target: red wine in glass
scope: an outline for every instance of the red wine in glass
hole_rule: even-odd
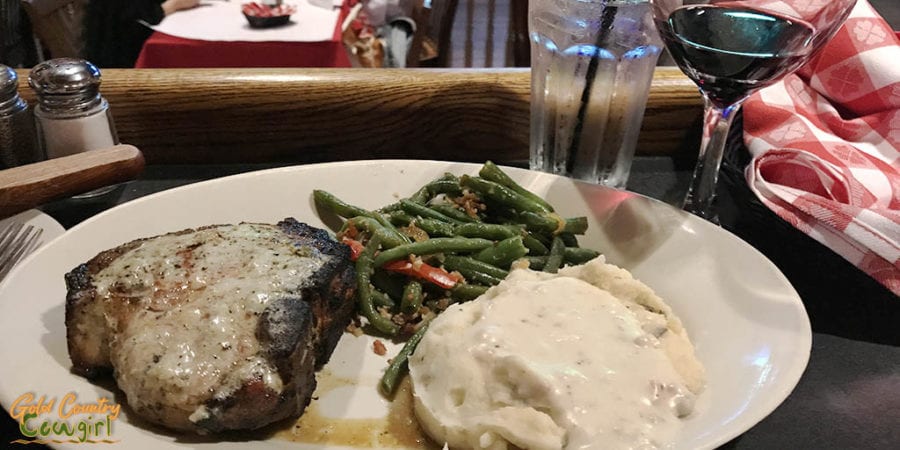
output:
[[[672,56],[681,69],[705,91],[710,100],[724,107],[740,100],[749,92],[770,84],[797,69],[806,59],[811,51],[810,42],[814,35],[814,28],[805,22],[751,9],[722,7],[713,5],[699,5],[678,8],[663,22],[656,23]]]

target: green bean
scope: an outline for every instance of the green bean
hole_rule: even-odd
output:
[[[533,213],[531,212],[523,212],[518,215],[518,220],[525,225],[528,231],[539,233],[543,233],[556,234],[560,228],[562,218],[558,216],[553,216]]]
[[[524,224],[529,231],[556,234],[563,233],[580,234],[584,234],[587,228],[587,221],[586,217],[579,217],[564,219],[554,214],[540,214],[532,212],[521,212],[517,217],[520,222]]]
[[[547,213],[550,211],[543,206],[500,184],[477,177],[472,177],[464,174],[460,179],[460,184],[471,189],[479,194],[484,198],[498,203],[506,207],[519,211],[528,211],[536,213]]]
[[[388,262],[404,258],[412,254],[419,255],[423,255],[447,252],[477,252],[492,245],[492,242],[488,240],[475,238],[435,238],[424,241],[407,244],[389,249],[382,252],[373,260],[376,267],[380,267]]]
[[[585,263],[599,256],[601,254],[593,249],[581,248],[567,247],[564,252],[564,261],[568,264],[576,265]]]
[[[565,222],[562,233],[567,233],[575,235],[583,235],[586,231],[588,227],[587,218],[583,216],[578,217],[570,218],[565,219]]]
[[[368,320],[371,325],[379,331],[388,335],[394,335],[399,331],[399,327],[388,318],[381,315],[375,307],[372,293],[373,289],[370,283],[370,280],[374,270],[373,256],[380,246],[380,239],[376,234],[369,242],[365,248],[360,254],[356,262],[357,280],[357,301],[359,310]]]
[[[474,218],[450,204],[435,204],[429,206],[431,209],[436,211],[459,222],[466,223],[478,222],[481,219]]]
[[[375,214],[361,208],[354,206],[342,201],[332,194],[322,190],[314,190],[313,193],[315,203],[321,207],[329,210],[340,216],[348,219],[357,216],[364,216],[371,217]]]
[[[402,298],[404,288],[406,279],[405,276],[393,274],[381,269],[376,269],[371,277],[371,282],[376,289],[386,293],[393,298]]]
[[[542,270],[545,272],[553,273],[557,273],[558,269],[562,266],[564,254],[565,246],[561,238],[555,237],[551,246],[547,261]]]
[[[541,233],[529,231],[528,233],[536,240],[540,242],[547,250],[547,253],[549,253],[549,249],[552,244],[553,235],[549,233]]]
[[[474,255],[474,259],[502,268],[509,268],[512,262],[527,255],[528,250],[523,243],[523,238],[520,236],[515,236],[501,241],[481,251]]]
[[[403,211],[391,211],[388,215],[389,219],[393,225],[398,226],[408,226],[415,218]]]
[[[566,247],[578,248],[579,246],[578,240],[574,234],[564,232],[559,234],[559,236],[563,241]]]
[[[395,202],[395,203],[390,204],[377,210],[378,212],[388,214],[393,212],[400,211],[401,207],[399,202]]]
[[[490,276],[497,279],[503,279],[508,275],[508,271],[470,257],[454,255],[445,256],[443,264],[445,269],[462,273],[466,271],[479,272]]]
[[[401,200],[401,205],[404,211],[417,216],[438,220],[448,223],[462,223],[430,208],[407,200]]]
[[[371,293],[375,306],[391,308],[391,309],[395,307],[395,303],[391,297],[387,294],[378,290],[377,287],[371,291]]]
[[[529,269],[537,271],[542,271],[547,262],[548,256],[527,256],[526,259],[529,263]]]
[[[424,205],[434,196],[441,193],[461,193],[461,188],[458,182],[458,177],[450,173],[449,172],[423,186],[406,200],[417,204]],[[399,203],[390,206],[398,205],[399,208]]]
[[[372,236],[379,235],[381,242],[386,248],[390,248],[406,244],[408,241],[402,238],[402,235],[395,229],[392,231],[387,229],[379,222],[373,218],[365,216],[357,216],[349,219],[346,223],[355,227],[369,232]]]
[[[421,306],[423,298],[423,292],[422,285],[416,281],[409,281],[404,288],[401,299],[401,311],[405,313],[412,313],[418,310]]]
[[[566,247],[564,250],[563,260],[566,265],[578,265],[583,264],[599,256],[599,252],[590,249],[582,248]],[[548,256],[529,256],[525,258],[530,262],[529,268],[536,270],[541,270],[547,262]]]
[[[392,395],[398,383],[408,368],[408,357],[412,354],[427,330],[429,322],[423,321],[419,326],[418,330],[412,335],[397,355],[392,360],[385,372],[380,383],[380,387],[383,393],[388,396]]]
[[[475,283],[492,286],[499,284],[502,280],[502,278],[498,278],[479,271],[463,269],[454,269],[458,272],[463,275],[466,281],[470,283]]]
[[[424,204],[430,199],[430,194],[426,185],[422,187],[406,200],[412,202],[418,204]]]
[[[522,226],[496,224],[476,223],[468,223],[455,226],[452,231],[457,235],[464,237],[475,237],[493,240],[501,240],[521,235],[522,230]]]
[[[431,196],[433,197],[439,194],[449,194],[457,196],[462,194],[462,189],[457,178],[453,175],[453,179],[440,179],[433,181],[425,186]]]
[[[439,220],[426,218],[420,218],[415,220],[416,225],[427,233],[431,237],[453,237],[455,234],[453,225]]]
[[[342,201],[332,194],[322,190],[313,190],[315,204],[330,210],[342,217],[349,219],[360,216],[368,217],[374,219],[386,229],[388,233],[393,235],[398,239],[407,243],[411,241],[408,238],[397,231],[395,227],[391,224],[389,220],[379,213],[373,212],[354,206]]]
[[[537,238],[531,233],[525,232],[523,235],[523,243],[528,250],[529,250],[528,254],[535,256],[543,256],[549,254],[549,249]]]
[[[450,290],[451,296],[454,300],[461,301],[467,301],[475,299],[486,292],[489,287],[475,284],[463,283],[458,283]]]
[[[534,202],[544,207],[547,211],[552,212],[553,210],[552,206],[539,196],[524,188],[513,180],[495,164],[488,160],[479,171],[479,175],[486,180],[492,181],[508,188]]]

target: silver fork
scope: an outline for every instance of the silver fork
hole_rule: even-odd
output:
[[[38,240],[44,230],[40,229],[29,224],[26,228],[22,222],[15,222],[8,225],[2,230],[0,230],[0,280],[2,280],[17,263],[37,247]]]

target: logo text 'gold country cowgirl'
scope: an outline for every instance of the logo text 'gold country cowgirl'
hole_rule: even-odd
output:
[[[9,410],[11,417],[17,421],[22,435],[30,439],[18,439],[11,442],[23,444],[38,443],[44,444],[55,443],[113,443],[119,441],[111,440],[113,423],[118,417],[121,411],[121,405],[102,396],[93,402],[79,402],[77,394],[71,392],[59,398],[43,396],[37,397],[32,393],[21,394],[12,404]]]

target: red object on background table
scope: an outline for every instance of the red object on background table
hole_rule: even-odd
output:
[[[342,42],[341,25],[349,11],[349,2],[344,2],[331,39],[327,41],[313,42],[284,42],[276,41],[256,42],[234,41],[208,41],[182,38],[155,31],[145,43],[134,68],[205,68],[228,67],[321,67],[344,68],[351,67],[351,63]]]

